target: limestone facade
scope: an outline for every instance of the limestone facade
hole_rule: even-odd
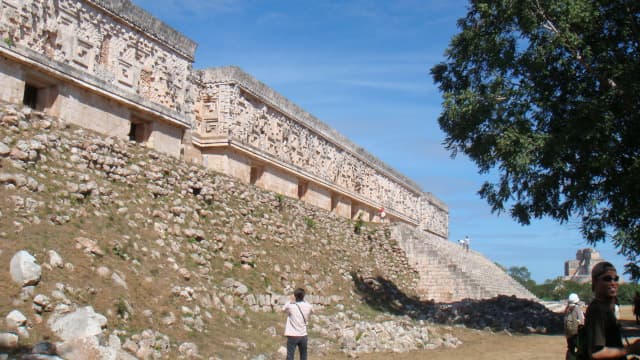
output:
[[[0,100],[26,104],[69,122],[109,135],[138,141],[158,150],[236,177],[246,182],[307,202],[349,218],[375,222],[386,221],[407,223],[420,228],[439,238],[448,237],[448,209],[441,201],[325,124],[268,87],[236,67],[196,70],[192,69],[196,44],[127,0],[0,0],[0,82]],[[383,220],[381,208],[387,216]]]
[[[196,44],[126,0],[1,0],[0,5],[0,35],[2,39],[2,58],[0,62],[0,79],[3,85],[2,100],[19,103],[23,102],[67,121],[109,135],[125,137],[131,133],[158,150],[180,156],[182,133],[191,123],[195,90],[191,81],[192,65]]]

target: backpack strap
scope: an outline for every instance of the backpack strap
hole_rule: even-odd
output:
[[[297,304],[299,303],[295,303],[296,306],[299,310],[303,318],[305,326],[307,325],[307,322],[305,317],[299,305]]]
[[[620,323],[618,322],[617,321],[617,325],[620,333],[624,339],[626,343],[627,347],[628,345],[629,347],[630,343],[627,336]]]

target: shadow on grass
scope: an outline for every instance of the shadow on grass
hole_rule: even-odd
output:
[[[439,303],[407,295],[392,282],[380,276],[374,277],[363,277],[353,272],[351,274],[356,290],[363,302],[377,311],[402,316],[407,316],[413,319],[448,325],[463,325],[469,328],[478,329],[490,329],[494,331],[506,331],[525,334],[533,333],[552,334],[559,334],[563,333],[562,315],[552,312],[543,305],[535,301],[502,295],[489,299],[478,300],[466,299],[449,303]]]
[[[20,345],[16,347],[10,347],[0,346],[0,354],[5,354],[9,355],[8,359],[27,359],[31,358],[27,355],[32,355],[32,347],[25,345]]]
[[[417,310],[424,310],[435,305],[433,301],[422,301],[417,298],[408,296],[403,292],[392,282],[380,276],[376,277],[365,277],[360,276],[353,271],[351,274],[356,290],[362,301],[377,311],[389,313],[395,315],[407,315],[414,319],[418,319],[420,314]]]
[[[52,355],[56,355],[56,348],[54,344],[47,341],[42,342],[38,343],[33,346],[21,344],[15,347],[9,347],[0,345],[0,354],[8,355],[8,359],[31,360],[39,360],[47,358],[50,358],[46,356]]]

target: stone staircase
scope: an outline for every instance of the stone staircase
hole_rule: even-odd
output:
[[[419,273],[420,278],[416,290],[422,299],[440,302],[452,302],[468,298],[473,299],[483,299],[492,298],[499,295],[514,295],[519,298],[530,299],[537,299],[534,295],[507,274],[495,264],[480,253],[473,250],[467,251],[457,244],[404,224],[396,224],[391,227],[391,236],[406,253],[410,263]]]

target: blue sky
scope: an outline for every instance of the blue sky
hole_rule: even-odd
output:
[[[442,145],[445,136],[436,122],[441,109],[441,96],[429,73],[431,67],[444,59],[444,52],[452,36],[457,32],[456,21],[466,14],[467,2],[456,0],[332,1],[196,0],[132,0],[138,5],[198,43],[194,67],[198,69],[231,65],[238,66],[416,182],[447,204],[450,212],[450,240],[455,241],[467,235],[471,238],[471,247],[504,266],[526,266],[538,283],[563,275],[565,260],[574,259],[577,250],[587,246],[580,236],[577,223],[561,225],[549,220],[536,221],[524,228],[506,215],[491,214],[490,208],[476,193],[487,176],[478,174],[476,166],[462,155],[452,159]],[[624,259],[610,246],[600,244],[596,249],[622,271]]]

